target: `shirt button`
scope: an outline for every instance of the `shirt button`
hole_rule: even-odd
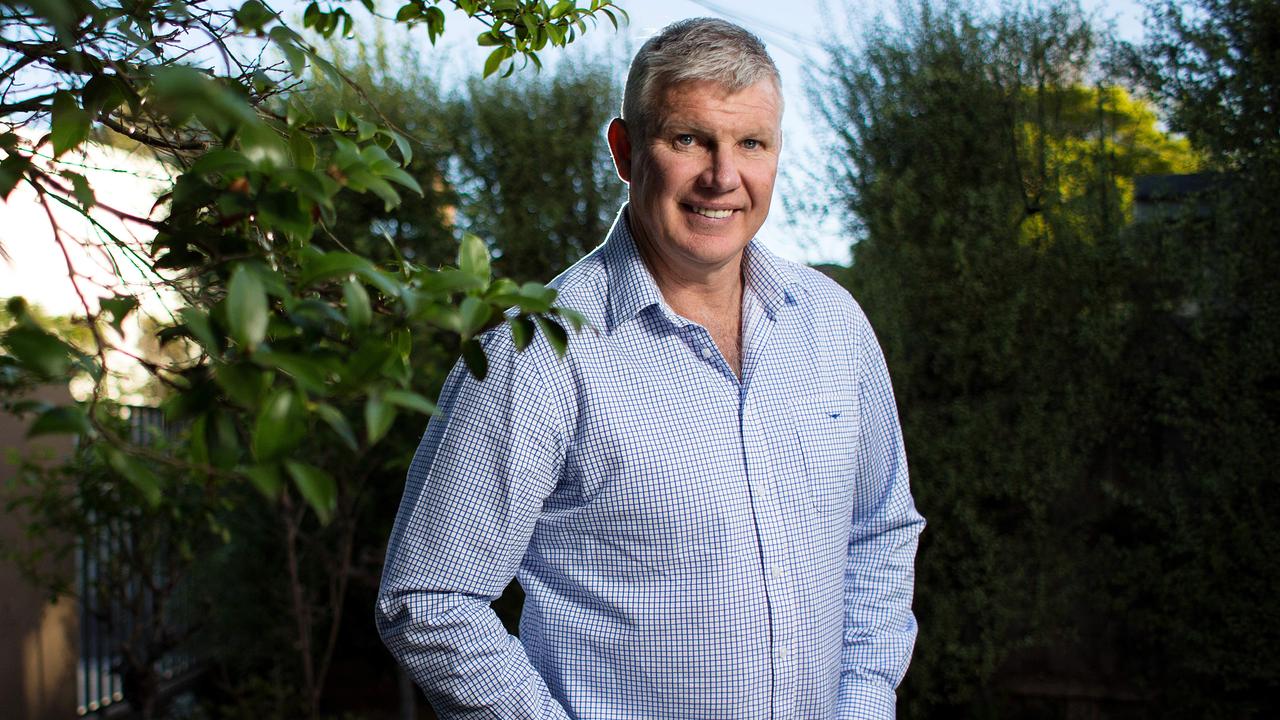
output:
[[[712,355],[712,352],[710,348],[704,346],[701,350],[701,356],[705,359],[710,359]]]

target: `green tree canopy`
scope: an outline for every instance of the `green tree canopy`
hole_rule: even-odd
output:
[[[1161,637],[1173,615],[1153,602],[1154,577],[1184,553],[1209,557],[1137,507],[1143,502],[1186,503],[1194,493],[1166,485],[1187,479],[1153,439],[1163,432],[1152,415],[1156,393],[1192,389],[1169,365],[1192,358],[1146,342],[1152,325],[1178,297],[1174,268],[1149,253],[1132,228],[1135,178],[1197,170],[1204,152],[1160,129],[1154,107],[1122,89],[1102,72],[1102,39],[1077,7],[1059,6],[986,15],[927,1],[829,51],[834,73],[814,96],[841,145],[830,175],[856,241],[847,281],[878,329],[894,376],[917,500],[929,523],[919,555],[917,588],[921,633],[913,666],[901,691],[906,716],[1043,716],[1082,688],[1106,707],[1172,712],[1188,707],[1167,696],[1175,650]],[[1186,593],[1188,607],[1205,607],[1213,594]],[[1149,495],[1150,482],[1165,482],[1166,493]],[[1159,307],[1147,302],[1149,292],[1163,297]]]

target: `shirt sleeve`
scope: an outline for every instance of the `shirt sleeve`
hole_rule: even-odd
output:
[[[490,369],[484,382],[475,381],[459,362],[441,391],[440,414],[431,420],[409,469],[405,490],[389,543],[376,609],[376,624],[387,647],[425,693],[440,718],[531,719],[568,719],[565,710],[552,696],[518,639],[508,634],[489,605],[513,578],[529,543],[543,503],[555,487],[563,465],[565,443],[562,428],[538,374],[539,343],[517,354],[508,335],[501,327],[484,339]]]
[[[883,355],[866,319],[860,316],[858,379],[861,429],[857,463],[859,487],[873,488],[878,501],[874,510],[854,524],[850,532],[844,582],[845,610],[842,664],[837,706],[837,718],[895,718],[896,688],[907,670],[917,633],[917,624],[911,609],[914,584],[914,564],[918,537],[926,522],[917,512],[910,492],[907,465],[896,407]]]

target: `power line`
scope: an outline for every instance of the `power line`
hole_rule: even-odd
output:
[[[800,49],[812,44],[812,39],[786,29],[777,27],[768,21],[742,13],[710,0],[688,0],[694,4],[733,21],[767,38],[772,45],[798,60],[807,61],[809,57],[804,50]],[[799,48],[795,47],[792,43],[798,44]]]

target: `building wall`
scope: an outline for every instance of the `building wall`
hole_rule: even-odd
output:
[[[13,563],[0,558],[0,717],[10,720],[69,720],[76,717],[76,669],[78,658],[79,623],[76,603],[69,597],[50,604],[48,595],[25,581]],[[0,488],[7,488],[16,471],[10,456],[15,452],[29,458],[48,458],[51,462],[70,453],[71,445],[67,438],[38,438],[29,442],[25,440],[26,422],[0,411]],[[0,500],[0,548],[23,550],[25,519],[20,514],[3,511],[4,503]],[[70,401],[65,389],[49,386],[34,395],[38,398],[55,404]],[[63,573],[68,580],[74,576],[74,558],[69,557],[58,565],[45,566],[44,571]]]

